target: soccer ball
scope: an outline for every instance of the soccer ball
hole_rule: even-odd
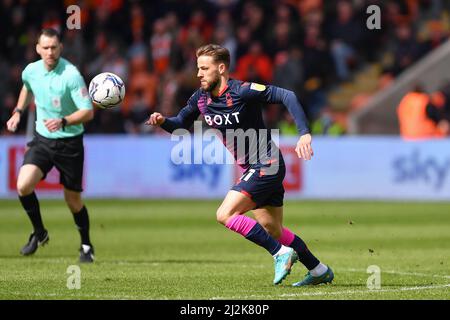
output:
[[[120,77],[112,73],[108,72],[104,72],[97,75],[92,79],[89,85],[89,95],[95,105],[99,107],[104,109],[108,109],[114,107],[118,105],[123,101],[125,94],[125,85]]]

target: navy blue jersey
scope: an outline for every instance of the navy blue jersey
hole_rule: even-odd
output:
[[[167,118],[161,127],[170,133],[179,128],[189,129],[201,114],[209,126],[218,130],[221,134],[221,138],[224,144],[230,151],[239,165],[245,169],[252,165],[265,164],[272,161],[277,147],[273,144],[269,130],[267,130],[263,120],[262,109],[262,104],[284,104],[294,118],[300,135],[309,133],[306,117],[301,106],[293,92],[275,86],[252,83],[229,79],[227,85],[217,97],[212,96],[210,92],[199,89],[190,97],[187,104],[176,117]],[[240,138],[245,144],[244,151],[238,149]]]

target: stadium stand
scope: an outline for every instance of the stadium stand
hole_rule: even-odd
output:
[[[379,126],[370,131],[358,130],[354,114],[366,109],[375,95],[386,90],[406,71],[431,51],[437,50],[450,36],[450,3],[442,0],[367,0],[353,1],[293,0],[275,1],[233,0],[185,1],[181,2],[165,0],[153,1],[98,0],[90,1],[7,1],[0,2],[0,71],[3,76],[0,80],[0,134],[7,135],[5,124],[15,104],[21,85],[21,71],[26,64],[37,59],[34,49],[36,33],[43,27],[53,27],[62,32],[65,47],[64,56],[76,64],[88,81],[99,72],[108,71],[116,73],[127,83],[127,97],[122,107],[110,112],[96,111],[95,120],[86,126],[87,133],[124,133],[133,134],[156,133],[140,125],[151,111],[161,111],[167,114],[175,114],[185,103],[193,89],[198,86],[195,76],[195,48],[208,42],[217,42],[231,50],[233,75],[244,80],[271,83],[289,88],[299,96],[316,133],[329,134],[324,128],[333,126],[332,134],[357,133],[398,133],[398,125],[395,121],[385,122],[386,129]],[[367,17],[366,8],[373,3],[381,8],[381,30],[369,30],[366,26]],[[271,127],[285,126],[285,109],[268,106],[265,111],[267,122]],[[68,30],[66,26],[68,5],[78,5],[81,9],[81,30]],[[23,122],[16,134],[25,134],[27,124]],[[395,118],[395,100],[388,112]],[[377,114],[386,110],[370,108]]]

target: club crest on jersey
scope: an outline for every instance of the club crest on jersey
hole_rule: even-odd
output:
[[[52,99],[52,103],[53,107],[57,109],[61,109],[61,101],[60,97],[53,97]]]
[[[226,101],[227,107],[232,107],[233,103],[232,97],[231,97],[230,93],[226,93]]]
[[[250,86],[250,89],[257,91],[264,91],[266,88],[266,86],[261,84],[256,83],[252,83]]]

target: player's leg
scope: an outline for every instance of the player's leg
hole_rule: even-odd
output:
[[[305,266],[308,270],[312,270],[320,264],[320,261],[311,253],[303,240],[288,229],[282,226],[283,214],[283,207],[266,206],[261,208],[253,210],[255,218],[272,236],[280,241],[283,245],[291,247],[298,253],[299,259]]]
[[[295,263],[297,256],[293,250],[284,246],[267,233],[262,226],[253,219],[243,214],[255,207],[255,202],[249,197],[240,192],[231,189],[217,211],[217,221],[231,230],[240,234],[254,243],[266,249],[275,259],[275,273],[274,284],[279,284],[288,275],[293,264]]]
[[[272,237],[253,219],[243,214],[254,208],[255,204],[250,198],[239,192],[232,190],[230,190],[221,204],[216,213],[217,221],[225,226],[229,229],[240,234],[249,240],[265,248],[271,255],[275,255],[281,248],[281,244]]]
[[[82,200],[81,193],[82,192],[70,190],[65,187],[64,190],[64,197],[67,204],[73,216],[75,223],[80,235],[81,240],[80,253],[80,262],[93,262],[94,258],[94,249],[92,244],[90,240],[90,227],[89,216],[88,211]]]
[[[90,236],[89,232],[90,228],[89,216],[88,211],[82,200],[81,193],[80,191],[69,190],[66,186],[64,189],[64,197],[67,204],[73,216],[76,225],[80,235],[81,240],[80,255],[80,262],[94,262],[94,249],[92,244],[90,240]]]
[[[330,282],[333,280],[333,275],[331,269],[327,266],[319,261],[310,251],[304,241],[297,235],[287,228],[283,227],[282,223],[283,219],[283,207],[266,206],[261,208],[253,210],[255,218],[274,238],[278,239],[281,244],[293,248],[297,253],[300,261],[309,271],[307,276],[313,283],[307,283],[310,284],[316,284]],[[299,282],[294,285],[299,285]]]
[[[81,137],[76,137],[65,141],[65,146],[63,150],[59,151],[55,157],[55,165],[60,173],[60,181],[64,188],[64,198],[72,214],[81,238],[80,255],[80,262],[94,262],[94,249],[90,239],[90,224],[88,211],[82,200],[81,192],[83,191],[82,186],[84,159],[84,151],[83,142]]]
[[[33,231],[29,238],[28,243],[19,251],[24,255],[31,255],[36,251],[39,245],[43,245],[47,243],[49,239],[47,230],[44,227],[41,215],[39,202],[34,191],[37,184],[44,176],[44,174],[40,168],[33,164],[24,164],[20,169],[17,181],[17,190],[20,202],[27,214],[33,226]]]
[[[263,227],[268,233],[272,235],[275,239],[280,240],[282,233],[283,210],[282,206],[278,207],[270,206],[265,206],[260,208],[252,210],[253,214],[255,218]]]
[[[17,179],[17,188],[19,199],[33,226],[34,230],[25,246],[19,251],[24,255],[31,255],[37,250],[38,246],[46,244],[49,240],[48,232],[43,225],[40,209],[39,202],[34,191],[36,186],[40,180],[45,178],[46,174],[51,170],[52,166],[50,149],[45,141],[41,141],[37,136],[27,144],[27,149],[24,156],[24,160]]]

